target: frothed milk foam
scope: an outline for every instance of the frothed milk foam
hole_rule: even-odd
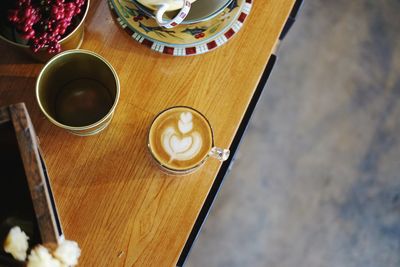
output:
[[[177,170],[186,170],[196,167],[208,154],[212,147],[212,134],[210,126],[204,117],[196,111],[186,107],[176,107],[165,111],[158,116],[154,121],[151,127],[149,135],[149,146],[155,159],[164,166],[170,169]]]

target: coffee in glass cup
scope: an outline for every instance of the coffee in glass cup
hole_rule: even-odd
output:
[[[192,108],[184,106],[177,106],[165,110],[158,114],[152,123],[148,135],[148,148],[153,158],[161,168],[169,173],[176,174],[186,174],[194,171],[204,164],[205,161],[211,156],[223,161],[229,157],[229,150],[214,147],[214,140],[212,128],[208,120],[198,111]]]

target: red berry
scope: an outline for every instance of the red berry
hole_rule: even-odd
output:
[[[81,12],[81,6],[85,5],[85,0],[33,0],[15,0],[15,8],[8,11],[8,19],[21,34],[23,38],[25,38],[31,43],[31,47],[35,52],[46,46],[49,52],[59,52],[61,48],[58,42],[70,27],[72,19]],[[144,18],[140,15],[137,19],[140,20]]]

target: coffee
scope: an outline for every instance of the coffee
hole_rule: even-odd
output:
[[[213,136],[211,127],[205,117],[197,111],[188,107],[175,107],[166,110],[159,114],[154,120],[149,132],[149,148],[154,159],[162,166],[173,171],[185,171],[193,169],[199,166],[207,157],[213,146]]]

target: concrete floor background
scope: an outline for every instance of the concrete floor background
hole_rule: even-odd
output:
[[[294,26],[284,41],[279,52],[279,58],[240,147],[238,157],[231,173],[227,177],[209,217],[189,257],[186,267],[309,267],[328,266],[351,267],[400,267],[400,6],[400,0],[367,0],[347,1],[307,0]]]

